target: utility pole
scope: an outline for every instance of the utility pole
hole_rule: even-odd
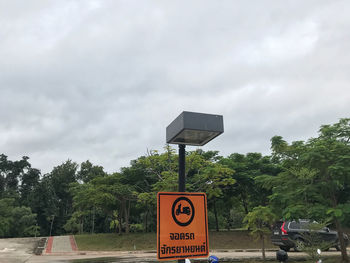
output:
[[[50,232],[49,236],[51,236],[53,224],[55,216],[56,215],[52,215],[52,219],[50,228]]]

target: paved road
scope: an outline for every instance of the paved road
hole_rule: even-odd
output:
[[[32,252],[36,242],[40,238],[27,238],[5,239],[0,239],[0,262],[3,263],[60,263],[69,262],[70,260],[79,259],[98,258],[105,257],[114,258],[116,262],[136,262],[140,263],[145,262],[156,262],[156,253],[153,251],[114,252],[106,252],[80,251],[74,250],[74,244],[68,236],[66,237],[53,238],[52,242],[51,253],[44,252],[44,254],[40,256],[33,255]],[[209,254],[218,256],[222,260],[240,261],[240,259],[257,258],[261,258],[261,253],[257,250],[217,250],[212,252]],[[304,253],[289,252],[288,254],[291,259],[295,258],[306,257]],[[269,258],[275,259],[276,251],[268,251],[265,255]],[[335,251],[324,252],[323,255],[340,255],[340,252]],[[66,243],[60,245],[61,242]]]
[[[0,239],[0,262],[3,263],[19,263],[26,262],[32,255],[37,240],[38,242],[39,238],[12,238],[10,239]]]
[[[130,263],[133,262],[137,263],[154,262],[158,262],[156,259],[156,253],[152,252],[153,253],[141,252],[78,252],[74,254],[66,255],[52,255],[34,256],[29,259],[26,263],[62,262],[69,262],[69,260],[78,259],[99,258],[106,257],[111,258],[115,258],[115,262],[126,262]],[[222,261],[238,261],[242,259],[261,259],[261,251],[253,251],[249,250],[245,251],[228,250],[224,251],[216,250],[218,251],[211,251],[210,255],[215,255]],[[290,252],[288,254],[290,259],[305,258],[308,256],[304,253]],[[274,259],[276,258],[276,251],[267,251],[266,254],[267,258]],[[324,256],[329,255],[340,255],[340,253],[336,251],[332,251],[323,253]],[[205,259],[202,260],[206,263]]]

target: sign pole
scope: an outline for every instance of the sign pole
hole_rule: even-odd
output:
[[[186,188],[185,185],[186,181],[185,172],[185,144],[179,144],[179,173],[178,184],[178,188],[179,192],[185,192]],[[177,261],[179,262],[177,263],[185,263],[185,260],[181,259]]]
[[[185,172],[185,145],[183,144],[179,144],[179,170],[178,191],[180,192],[184,192],[186,191],[185,186],[186,181]]]
[[[166,143],[179,144],[179,162],[178,193],[164,192],[158,192],[157,197],[157,256],[159,260],[178,260],[178,263],[185,263],[185,258],[207,257],[209,254],[208,233],[207,210],[207,199],[205,193],[186,193],[185,156],[185,145],[203,146],[210,141],[224,132],[223,121],[223,116],[210,114],[184,111],[166,127]]]

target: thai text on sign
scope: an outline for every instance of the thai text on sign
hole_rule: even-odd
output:
[[[207,215],[207,204],[206,195],[203,193],[191,193],[159,192],[157,196],[157,256],[159,260],[165,260],[189,258],[207,257],[209,253]]]

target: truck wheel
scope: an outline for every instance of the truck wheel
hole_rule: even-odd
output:
[[[294,250],[297,252],[301,252],[303,251],[305,247],[305,243],[302,239],[298,238],[295,242],[295,245]]]

